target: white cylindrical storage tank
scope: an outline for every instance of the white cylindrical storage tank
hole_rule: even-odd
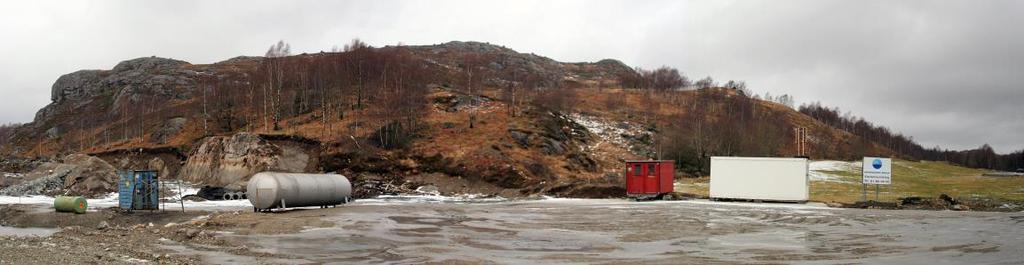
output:
[[[278,208],[313,206],[325,206],[342,204],[347,202],[352,192],[352,186],[346,177],[338,174],[317,174],[295,173],[261,172],[254,175],[248,182],[246,195],[253,206],[259,210]]]

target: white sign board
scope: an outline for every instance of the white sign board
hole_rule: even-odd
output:
[[[891,185],[892,181],[892,164],[890,158],[872,157],[863,157],[862,176],[862,184],[874,184]]]

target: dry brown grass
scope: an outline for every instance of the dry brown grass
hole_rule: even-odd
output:
[[[880,187],[879,197],[881,201],[894,202],[903,197],[913,197],[936,198],[943,193],[955,198],[982,199],[991,199],[997,201],[1024,201],[1024,177],[987,177],[982,175],[986,170],[961,167],[944,162],[926,161],[915,162],[902,160],[894,160],[893,185]],[[850,204],[862,200],[862,188],[859,171],[830,171],[826,172],[838,177],[838,181],[810,181],[810,201],[842,203]],[[701,178],[684,178],[676,184],[678,192],[692,193],[705,196],[709,193],[708,177]],[[875,200],[875,186],[868,186],[867,195],[870,200]]]

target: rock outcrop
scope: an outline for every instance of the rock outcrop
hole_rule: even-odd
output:
[[[95,97],[111,91],[117,91],[121,94],[125,94],[126,90],[146,91],[177,98],[188,98],[190,87],[195,85],[193,78],[196,73],[182,67],[190,64],[183,61],[154,57],[144,57],[121,62],[110,71],[98,70],[82,70],[61,76],[53,85],[51,91],[51,99],[53,103],[61,103],[69,101],[81,104]]]
[[[278,145],[263,139],[258,135],[247,133],[241,133],[231,136],[218,136],[206,138],[199,147],[195,149],[179,172],[179,178],[189,182],[238,190],[244,189],[245,185],[250,177],[256,173],[263,171],[298,172],[305,172],[311,158],[307,151],[298,147],[286,145]]]
[[[185,100],[190,99],[197,86],[199,77],[203,74],[191,68],[191,64],[183,61],[156,57],[144,57],[121,62],[111,70],[82,70],[63,75],[57,79],[51,88],[51,103],[38,111],[32,123],[19,129],[17,138],[32,138],[44,130],[49,140],[58,138],[68,131],[63,127],[70,127],[68,117],[79,119],[88,117],[92,120],[115,119],[112,117],[120,117],[127,104],[138,104],[144,101],[167,103],[174,100]]]
[[[99,81],[104,77],[106,71],[96,70],[82,70],[63,75],[57,79],[51,88],[51,100],[54,102],[62,102],[66,100],[77,101],[87,99],[99,93],[102,86]]]
[[[521,53],[505,47],[482,42],[468,41],[453,41],[436,45],[408,46],[407,48],[428,58],[428,62],[441,65],[445,68],[454,69],[465,67],[466,56],[474,56],[485,61],[479,63],[486,69],[493,72],[508,73],[521,77],[530,75],[535,76],[540,86],[549,87],[555,87],[560,86],[566,73],[562,63],[549,58],[530,53]],[[505,76],[486,81],[493,84],[511,82],[511,76]]]

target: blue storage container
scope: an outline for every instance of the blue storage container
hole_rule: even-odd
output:
[[[150,170],[140,170],[136,171],[130,170],[128,171],[122,171],[118,172],[119,178],[118,184],[119,190],[119,207],[123,210],[129,211],[134,210],[159,210],[159,185],[158,172]]]

